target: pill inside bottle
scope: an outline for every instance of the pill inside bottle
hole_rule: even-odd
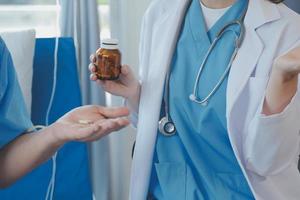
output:
[[[96,64],[95,62],[96,68],[96,74],[98,79],[103,80],[116,80],[118,79],[121,72],[121,53],[118,48],[119,47],[117,39],[106,39],[101,41],[101,48],[99,48],[96,52]]]

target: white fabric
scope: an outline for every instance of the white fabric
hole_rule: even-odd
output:
[[[300,116],[300,94],[296,95],[285,111],[277,115],[266,117],[260,115],[265,91],[274,59],[296,45],[300,45],[300,17],[282,4],[276,4],[263,0],[250,0],[247,14],[244,21],[246,30],[245,38],[233,64],[228,78],[227,97],[226,105],[227,124],[230,141],[237,159],[254,195],[257,200],[280,200],[284,199],[295,200],[300,198],[300,176],[297,166],[300,138],[299,134],[300,128],[299,120]],[[142,84],[142,90],[138,117],[136,146],[132,169],[130,200],[140,200],[145,199],[148,191],[159,117],[165,76],[171,61],[185,11],[189,4],[190,0],[153,0],[144,18],[142,29],[142,36],[140,46],[140,76]]]
[[[96,51],[100,46],[100,32],[98,16],[97,1],[95,0],[60,0],[61,10],[60,20],[61,34],[62,36],[73,37],[77,52],[78,66],[83,102],[85,104],[105,105],[105,95],[103,91],[96,83],[94,83],[89,79],[90,73],[88,69],[90,55],[96,52]],[[92,183],[94,195],[96,200],[110,199],[110,178],[109,174],[110,166],[110,159],[109,138],[107,137],[92,143],[90,146],[90,160]]]
[[[114,0],[110,2],[110,9],[111,13],[110,20],[112,38],[118,38],[120,42],[120,47],[122,54],[122,63],[127,64],[136,72],[138,72],[138,52],[140,29],[143,14],[151,0]],[[111,167],[107,173],[111,176],[111,184],[110,191],[112,200],[127,199],[129,192],[130,175],[132,159],[131,156],[133,144],[135,140],[136,131],[131,126],[114,134],[110,135],[110,149],[111,155],[110,159]],[[108,106],[118,106],[123,105],[123,100],[117,97],[111,97],[107,103]]]
[[[226,12],[231,6],[225,8],[217,9],[209,8],[204,5],[201,0],[200,1],[201,6],[203,13],[203,14],[205,21],[207,30],[210,30],[213,26]]]
[[[33,67],[33,62],[35,47],[35,30],[21,30],[23,31],[9,32],[1,32],[0,35],[5,42],[11,54],[21,88],[24,98],[29,114],[31,114],[32,93],[31,91],[32,87]]]
[[[131,164],[131,155],[132,145],[135,139],[135,131],[131,128],[126,129],[93,143],[90,148],[91,172],[94,193],[96,200],[114,199],[125,199],[128,195]],[[96,0],[61,0],[60,3],[62,7],[61,20],[60,19],[62,36],[74,36],[77,49],[78,49],[78,57],[84,102],[112,106],[117,106],[122,105],[123,101],[122,99],[108,95],[106,101],[103,93],[98,85],[91,84],[91,82],[88,78],[89,73],[87,69],[89,54],[94,53],[96,49],[101,44],[95,38],[99,36],[99,29],[98,24]],[[110,2],[110,21],[112,37],[120,40],[120,48],[122,52],[122,63],[127,64],[137,69],[138,65],[138,38],[142,16],[150,0],[115,0]]]

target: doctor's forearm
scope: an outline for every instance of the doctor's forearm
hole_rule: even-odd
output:
[[[130,110],[136,113],[138,113],[139,107],[140,97],[141,89],[141,85],[139,84],[136,89],[134,93],[127,98],[127,104]]]
[[[298,76],[288,77],[289,76],[284,76],[280,73],[275,70],[274,70],[271,75],[268,85],[265,98],[263,109],[263,114],[268,115],[276,114],[282,112],[290,102],[294,96],[297,91],[298,80]]]
[[[37,133],[24,134],[12,142],[2,149],[0,151],[0,188],[7,187],[18,179],[25,175],[27,173],[31,171],[36,167],[44,162],[50,158],[62,144],[56,142],[51,133],[50,134],[51,129],[47,128]]]

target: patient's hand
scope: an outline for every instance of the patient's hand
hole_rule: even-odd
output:
[[[62,117],[49,127],[52,135],[57,142],[62,144],[69,141],[80,141],[84,142],[95,141],[112,132],[123,128],[129,124],[129,121],[126,117],[130,114],[127,108],[119,107],[121,108],[107,108],[99,106],[84,106],[75,109],[71,111]]]

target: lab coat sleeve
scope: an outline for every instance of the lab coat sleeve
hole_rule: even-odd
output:
[[[254,172],[259,175],[264,176],[274,175],[280,173],[280,172],[293,164],[297,165],[295,161],[299,158],[300,130],[300,83],[298,86],[298,90],[286,108],[281,113],[268,116],[261,114],[265,97],[263,97],[258,110],[255,116],[250,123],[247,129],[248,133],[246,138],[244,141],[244,153],[246,165],[249,170]],[[300,45],[300,41],[298,41],[295,46]]]
[[[130,114],[129,119],[133,127],[135,128],[137,127],[138,117],[138,113],[132,108],[130,104],[129,104],[127,99],[125,99],[124,102],[124,106],[128,108],[130,112]]]

